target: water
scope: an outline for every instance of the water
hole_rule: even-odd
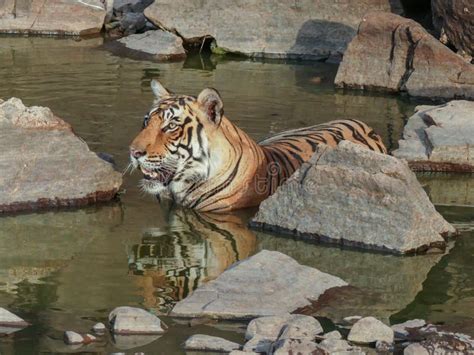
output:
[[[464,232],[447,255],[402,257],[334,248],[252,231],[246,228],[246,221],[256,210],[251,210],[218,217],[197,214],[170,207],[166,202],[160,205],[151,197],[141,195],[137,187],[138,175],[125,175],[122,202],[73,210],[0,217],[0,305],[24,317],[34,325],[10,335],[0,337],[0,354],[58,353],[78,351],[63,344],[62,333],[67,329],[85,332],[97,321],[105,321],[110,310],[119,305],[137,305],[162,315],[200,284],[219,275],[227,266],[262,249],[278,250],[291,256],[300,262],[341,277],[357,288],[351,295],[340,295],[337,301],[322,305],[317,315],[334,319],[354,314],[373,315],[390,322],[420,317],[468,331],[474,329],[474,270],[472,259],[474,252],[473,209],[465,206],[474,205],[471,177],[446,175],[420,175],[445,217],[463,228]],[[192,56],[182,63],[154,63],[117,57],[97,47],[102,39],[77,41],[68,39],[1,37],[0,42],[0,97],[20,96],[27,105],[47,105],[58,115],[72,124],[77,134],[84,138],[92,149],[113,154],[120,169],[127,165],[127,146],[140,128],[142,118],[151,104],[150,79],[157,78],[176,93],[195,94],[208,85],[217,88],[223,96],[226,115],[256,139],[278,131],[344,118],[361,119],[373,126],[391,149],[395,147],[405,121],[417,103],[394,96],[372,95],[335,91],[331,83],[337,67],[326,64],[218,59],[210,56]],[[161,316],[171,328],[163,337],[123,338],[111,339],[79,349],[94,353],[121,351],[166,354],[183,352],[180,345],[189,335],[197,333],[212,334],[243,342],[242,324],[222,323],[189,327],[188,323]]]

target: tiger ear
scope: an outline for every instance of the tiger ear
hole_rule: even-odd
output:
[[[223,108],[223,102],[220,95],[216,89],[210,88],[206,88],[198,95],[197,101],[200,106],[202,110],[206,115],[210,121],[216,125],[220,124],[222,117],[224,113]]]
[[[159,100],[165,97],[171,96],[168,90],[159,82],[157,80],[153,79],[151,82],[151,87],[154,94],[157,100]]]

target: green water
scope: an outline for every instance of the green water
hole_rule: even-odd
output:
[[[317,315],[337,320],[348,315],[373,315],[391,322],[419,317],[455,326],[466,331],[474,327],[474,209],[465,206],[474,205],[472,177],[445,175],[425,175],[420,177],[445,217],[460,226],[464,232],[446,255],[402,257],[335,248],[251,231],[246,226],[246,220],[255,211],[243,211],[216,219],[172,208],[166,203],[160,205],[151,197],[142,195],[136,186],[139,178],[138,174],[124,177],[124,193],[120,202],[71,211],[56,211],[0,217],[0,305],[25,318],[33,325],[0,339],[0,354],[56,353],[82,351],[97,353],[126,352],[130,353],[169,354],[182,352],[181,344],[190,334],[201,333],[223,336],[231,340],[243,342],[242,324],[222,323],[190,327],[186,322],[162,317],[171,329],[161,337],[129,337],[114,339],[109,337],[101,342],[77,349],[64,345],[61,334],[67,329],[85,332],[97,321],[105,321],[110,310],[119,305],[135,305],[163,314],[200,284],[219,275],[230,264],[264,249],[278,250],[293,257],[301,263],[341,277],[355,287],[354,292],[322,306]],[[19,97],[28,105],[48,106],[58,115],[68,121],[93,150],[112,154],[121,170],[127,165],[127,147],[140,127],[142,118],[151,104],[150,79],[157,78],[176,93],[195,94],[208,85],[219,89],[223,97],[227,116],[257,139],[285,129],[305,126],[341,118],[359,118],[373,126],[382,136],[389,147],[395,147],[404,123],[417,103],[393,96],[365,95],[335,91],[332,84],[337,66],[327,64],[219,59],[207,56],[193,56],[180,63],[153,63],[117,57],[99,48],[100,39],[78,41],[61,39],[5,37],[0,39],[0,98]],[[316,77],[322,78],[322,84],[316,84]]]

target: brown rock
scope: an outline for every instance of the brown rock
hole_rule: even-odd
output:
[[[371,10],[401,12],[400,0],[377,0],[337,1],[318,0],[278,1],[242,0],[237,2],[233,0],[211,0],[207,1],[189,0],[157,0],[145,10],[145,16],[157,26],[178,33],[188,41],[199,41],[210,36],[216,39],[218,47],[226,51],[237,52],[252,56],[317,59],[323,59],[343,53],[348,43],[355,34],[358,24],[365,13]]]
[[[0,33],[31,33],[54,34],[83,35],[87,35],[99,33],[103,25],[106,13],[105,5],[99,0],[33,0],[27,1],[5,0],[0,3]]]
[[[56,207],[78,206],[112,199],[116,194],[122,182],[121,174],[115,171],[111,165],[98,157],[94,152],[90,151],[86,143],[75,135],[68,124],[53,114],[47,107],[25,107],[20,99],[12,98],[0,104],[0,213]]]
[[[336,86],[363,89],[379,89],[394,92],[405,92],[413,96],[443,98],[474,98],[474,66],[466,62],[432,36],[416,22],[390,13],[372,12],[365,16],[360,25],[357,35],[349,45],[338,71],[335,81]]]
[[[445,35],[449,44],[453,45],[458,50],[463,51],[472,57],[474,54],[474,2],[471,0],[431,0],[433,24],[437,31]]]

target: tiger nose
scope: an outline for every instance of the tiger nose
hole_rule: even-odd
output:
[[[146,155],[146,151],[138,149],[133,148],[131,147],[130,149],[130,153],[133,157],[137,159],[145,155]]]

